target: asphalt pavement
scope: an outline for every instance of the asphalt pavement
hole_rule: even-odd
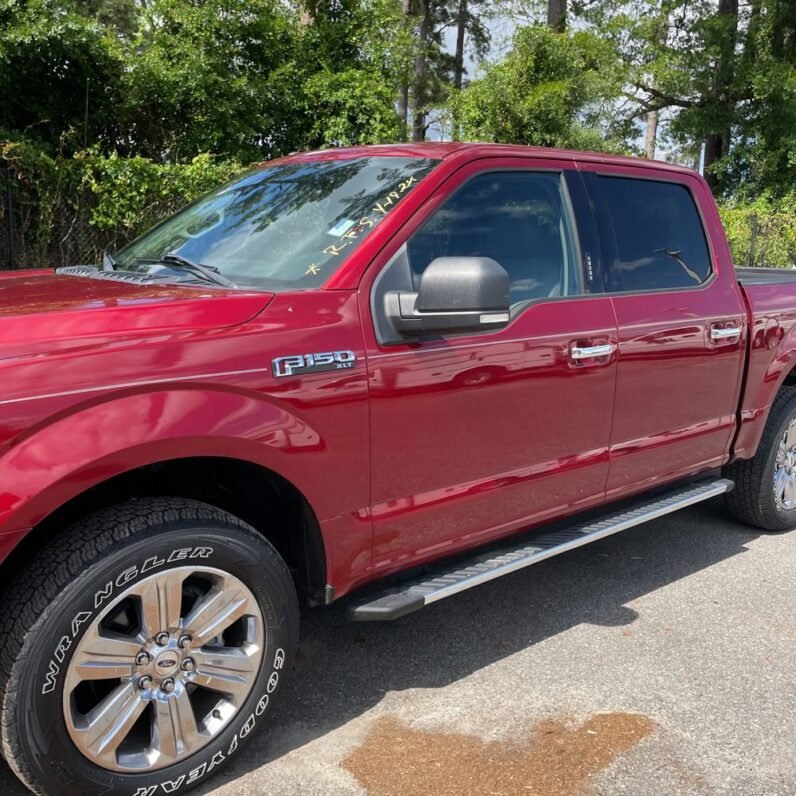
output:
[[[794,796],[796,792],[796,532],[767,536],[728,519],[719,500],[614,536],[436,604],[391,624],[349,624],[342,605],[305,612],[298,661],[270,723],[222,774],[195,792],[217,796],[273,795],[466,796],[657,796],[661,795]],[[9,796],[25,793],[7,769],[1,768],[0,791]]]

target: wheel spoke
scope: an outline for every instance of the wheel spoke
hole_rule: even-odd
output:
[[[139,640],[117,635],[100,635],[98,625],[94,625],[88,630],[83,643],[75,654],[72,666],[73,680],[96,680],[116,678],[130,678],[134,672],[136,655],[141,651]]]
[[[262,664],[265,641],[264,621],[257,599],[244,582],[232,574],[197,562],[155,573],[118,591],[95,619],[84,622],[71,650],[61,698],[64,719],[71,741],[92,764],[109,771],[146,774],[177,764],[196,754],[226,729],[250,694]],[[194,711],[193,697],[201,714]],[[192,606],[183,612],[186,602]]]
[[[250,600],[241,589],[232,588],[224,590],[213,588],[185,619],[184,629],[192,636],[192,646],[200,647],[216,637],[236,621],[251,611]]]
[[[80,730],[85,747],[95,755],[115,763],[115,751],[126,737],[148,703],[142,692],[131,682],[123,682],[85,717],[85,727]]]
[[[784,467],[778,467],[775,476],[775,493],[780,503],[784,503],[786,486],[788,481],[788,477]]]
[[[188,693],[182,685],[168,697],[156,699],[154,703],[153,745],[165,760],[176,760],[192,751],[201,738],[192,706]]]
[[[793,508],[794,504],[796,504],[796,478],[786,475],[785,480],[784,499],[786,503],[786,508]]]
[[[146,635],[152,638],[161,631],[176,630],[180,624],[182,597],[182,585],[184,578],[175,572],[168,572],[143,583],[139,593],[142,605],[142,621]]]
[[[259,647],[252,646],[248,648],[227,648],[195,650],[192,654],[197,668],[191,675],[191,681],[197,685],[235,697],[247,695],[256,672],[259,661]]]
[[[784,441],[784,445],[786,449],[793,449],[796,445],[796,421],[792,421],[789,426],[785,434]]]

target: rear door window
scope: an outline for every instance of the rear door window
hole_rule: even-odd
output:
[[[605,287],[608,292],[662,291],[700,286],[711,274],[710,254],[700,215],[691,192],[685,185],[669,182],[591,174],[588,179],[593,196],[604,259]]]

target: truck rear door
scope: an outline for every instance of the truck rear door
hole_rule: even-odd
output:
[[[608,444],[614,392],[616,329],[610,298],[587,293],[580,266],[594,244],[590,219],[585,229],[578,228],[572,204],[587,204],[583,186],[572,162],[507,157],[479,160],[460,168],[412,218],[367,272],[359,292],[368,363],[371,405],[372,514],[374,529],[374,562],[377,569],[388,570],[506,534],[523,525],[602,501],[608,469]],[[412,291],[429,262],[444,256],[483,256],[495,259],[509,272],[512,310],[509,325],[499,330],[419,339],[391,339],[384,312],[384,291],[390,286]]]
[[[619,342],[615,407],[611,435],[611,464],[607,487],[607,499],[725,463],[735,425],[745,348],[746,326],[744,309],[731,262],[721,259],[707,233],[700,207],[713,208],[706,186],[697,176],[642,168],[581,163],[589,193],[601,243],[600,271],[605,294],[611,298],[618,324]]]

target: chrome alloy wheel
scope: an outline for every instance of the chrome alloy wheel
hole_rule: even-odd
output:
[[[203,748],[226,727],[249,696],[260,670],[265,642],[263,616],[252,592],[237,578],[218,569],[189,565],[149,576],[119,594],[87,630],[75,648],[65,680],[63,708],[68,733],[80,752],[95,764],[114,771],[142,773],[175,764]]]
[[[777,507],[781,509],[788,510],[796,508],[796,418],[791,420],[780,441],[775,462],[774,490]]]

